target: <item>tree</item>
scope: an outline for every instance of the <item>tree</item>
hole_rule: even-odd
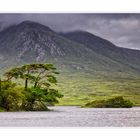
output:
[[[42,111],[48,110],[47,106],[49,105],[53,105],[56,103],[58,103],[58,98],[62,98],[64,96],[58,92],[59,91],[53,88],[52,87],[57,84],[57,80],[55,76],[55,74],[59,74],[56,70],[56,68],[51,64],[27,64],[29,65],[25,65],[18,67],[14,68],[5,73],[6,79],[5,81],[10,83],[14,79],[22,79],[24,82],[24,88],[21,88],[20,91],[21,95],[22,95],[20,99],[17,98],[18,100],[17,104],[20,104],[20,110],[31,111]],[[11,98],[11,95],[15,95],[13,94],[15,93],[8,89],[6,92],[2,91],[5,98],[3,98],[3,101],[5,100],[6,103],[8,102],[8,106],[7,104],[5,106],[4,102],[0,105],[2,106],[3,103],[5,109],[6,107],[8,111],[10,109],[12,104],[11,100],[14,100],[15,99]],[[16,87],[13,87],[13,91],[15,88]],[[10,100],[6,100],[9,99],[11,99]]]
[[[57,82],[56,78],[55,78],[54,74],[58,74],[58,72],[56,72],[56,68],[51,64],[27,64],[29,65],[25,65],[20,67],[14,68],[9,71],[5,73],[5,75],[7,78],[7,80],[9,80],[13,78],[17,79],[19,78],[24,80],[25,81],[25,85],[24,86],[26,91],[28,87],[28,81],[29,81],[34,84],[33,85],[34,88],[39,87],[46,86],[50,86],[51,83],[56,84]]]

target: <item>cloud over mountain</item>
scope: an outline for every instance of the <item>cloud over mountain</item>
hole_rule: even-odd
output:
[[[1,29],[8,26],[13,24],[17,24],[25,20],[30,20],[34,21],[39,22],[52,28],[56,31],[60,32],[64,32],[78,30],[84,30],[102,37],[107,39],[111,41],[117,45],[122,47],[140,49],[140,38],[139,40],[140,32],[139,28],[140,26],[140,14],[81,14],[69,14],[63,13],[55,14],[57,13],[49,14],[42,13],[40,14],[29,14],[19,13],[21,14],[15,13],[17,14],[0,14],[0,21]]]

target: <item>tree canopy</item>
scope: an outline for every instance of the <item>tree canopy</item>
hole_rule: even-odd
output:
[[[29,64],[27,65],[26,65],[19,67],[14,68],[9,71],[5,73],[5,75],[7,78],[7,80],[10,80],[14,78],[16,79],[21,78],[19,79],[25,80],[25,86],[24,86],[26,90],[28,87],[28,81],[29,81],[34,84],[34,88],[39,87],[46,86],[50,86],[51,83],[55,84],[57,83],[56,76],[55,78],[54,74],[59,74],[56,70],[56,68],[51,64]]]
[[[58,98],[62,98],[64,96],[63,95],[59,93],[57,89],[53,88],[53,85],[57,85],[57,80],[55,76],[57,74],[59,74],[53,64],[29,64],[13,68],[5,73],[4,75],[6,80],[2,81],[0,79],[0,107],[3,108],[8,111],[11,110],[18,110],[33,111],[48,110],[48,105],[53,105],[58,102]],[[24,87],[17,85],[20,81],[24,81]],[[14,81],[18,81],[14,79],[20,79],[18,83]],[[6,104],[6,105],[3,104],[7,103]],[[8,103],[5,102],[7,101]]]

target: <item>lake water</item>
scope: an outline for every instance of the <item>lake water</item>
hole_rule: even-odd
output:
[[[53,111],[47,112],[1,112],[0,115],[0,126],[12,126],[17,127],[15,126],[22,127],[32,127],[36,126],[49,127],[135,127],[135,126],[139,127],[140,125],[140,107],[136,107],[128,109],[122,108],[115,109],[107,108],[82,108],[74,106],[55,106],[57,107],[52,107],[50,108],[54,110]]]

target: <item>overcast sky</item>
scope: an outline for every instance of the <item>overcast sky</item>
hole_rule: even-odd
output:
[[[30,20],[42,23],[43,24],[48,26],[54,30],[60,32],[64,32],[76,30],[84,30],[104,38],[108,40],[121,47],[131,48],[134,49],[139,49],[140,51],[140,14],[0,14],[0,21],[1,29],[6,26],[12,25],[13,24],[17,24],[25,20]]]

